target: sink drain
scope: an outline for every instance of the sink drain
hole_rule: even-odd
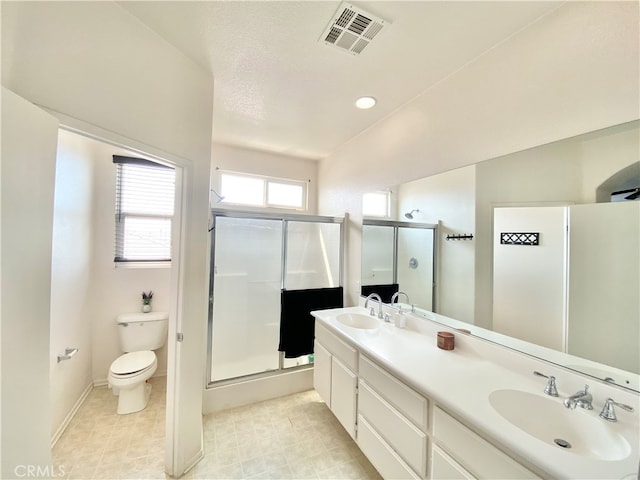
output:
[[[567,441],[563,439],[557,438],[555,440],[554,438],[554,443],[563,448],[571,448],[571,444]]]

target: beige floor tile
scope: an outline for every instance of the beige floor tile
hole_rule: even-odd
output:
[[[183,478],[188,480],[203,479],[211,480],[224,479],[311,480],[350,479],[377,480],[381,478],[314,390],[204,416],[203,420],[205,457]],[[162,377],[152,379],[152,391],[149,404],[144,411],[127,415],[116,415],[117,399],[108,388],[95,388],[89,396],[53,449],[54,465],[63,467],[67,479],[152,479],[165,480],[169,478],[164,472],[165,392],[166,380]]]

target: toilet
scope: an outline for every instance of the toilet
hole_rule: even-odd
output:
[[[147,313],[125,313],[117,316],[117,326],[121,348],[125,353],[114,360],[109,369],[108,380],[109,386],[118,398],[117,414],[128,414],[143,410],[147,406],[151,390],[151,386],[147,381],[155,372],[157,368],[157,358],[154,351],[160,348],[166,343],[168,323],[168,312],[151,312]]]

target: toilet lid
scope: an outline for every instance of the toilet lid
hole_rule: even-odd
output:
[[[156,357],[154,351],[138,351],[124,354],[115,360],[111,366],[111,372],[115,374],[120,375],[135,373],[145,369],[152,365]]]

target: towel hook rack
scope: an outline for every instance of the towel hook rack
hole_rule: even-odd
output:
[[[474,234],[450,234],[446,236],[446,240],[471,240],[474,238]]]

